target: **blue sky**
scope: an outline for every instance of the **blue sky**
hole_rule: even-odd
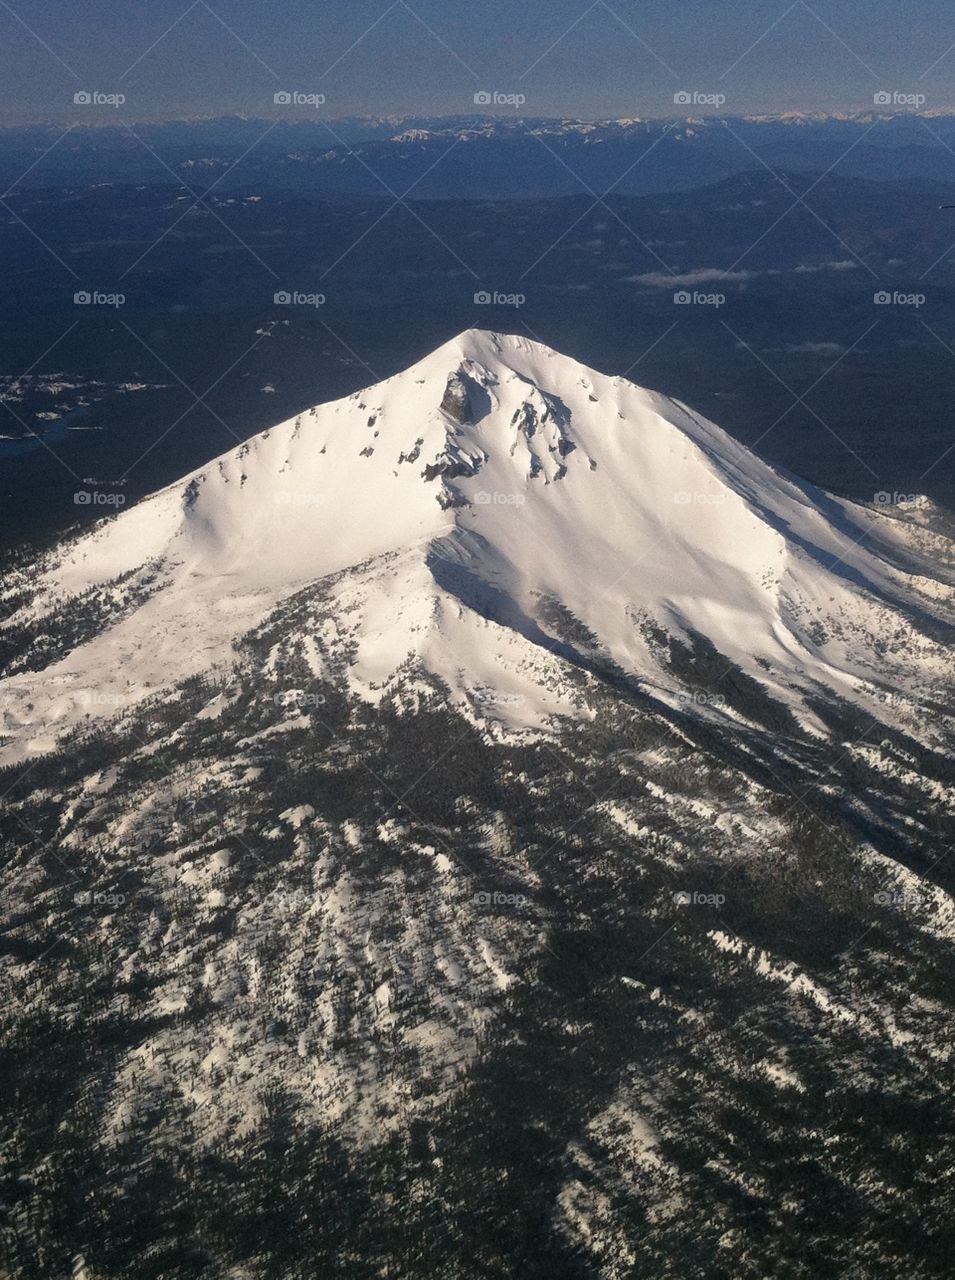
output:
[[[74,91],[124,94],[127,120],[234,112],[273,115],[276,90],[325,95],[323,107],[302,107],[297,114],[320,110],[328,117],[358,114],[452,114],[473,112],[475,91],[523,97],[520,114],[580,116],[687,114],[673,99],[680,92],[707,96],[701,108],[735,113],[798,110],[866,110],[877,92],[922,96],[926,107],[955,108],[955,8],[946,0],[653,0],[350,0],[323,4],[300,0],[149,0],[1,0],[0,16],[0,123],[75,119]],[[107,121],[115,108],[105,105],[80,118]]]

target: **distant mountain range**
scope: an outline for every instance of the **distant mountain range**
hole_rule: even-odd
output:
[[[434,118],[412,116],[365,119],[287,121],[239,117],[91,127],[79,121],[63,139],[64,126],[46,125],[0,131],[0,174],[5,182],[36,186],[99,182],[167,182],[172,174],[203,187],[217,181],[220,190],[247,189],[257,183],[336,196],[405,194],[413,187],[416,198],[509,198],[573,194],[587,188],[632,195],[686,189],[753,168],[754,163],[797,170],[827,170],[831,165],[846,175],[882,180],[942,179],[955,174],[955,160],[947,149],[955,139],[955,114],[939,112],[893,114],[875,111],[856,115],[711,116],[668,120],[630,119],[598,121],[474,117]]]

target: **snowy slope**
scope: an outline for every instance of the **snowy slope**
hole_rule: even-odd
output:
[[[825,731],[809,703],[821,694],[849,699],[892,723],[916,724],[919,700],[944,696],[952,678],[948,641],[955,603],[950,543],[782,476],[685,406],[620,379],[605,376],[524,338],[469,330],[406,371],[351,397],[313,409],[256,437],[67,546],[32,584],[37,594],[4,625],[43,632],[50,612],[71,598],[145,571],[156,580],[40,670],[16,669],[0,685],[6,761],[50,749],[58,736],[86,715],[112,714],[183,678],[231,661],[235,640],[310,584],[321,583],[321,600],[306,624],[316,669],[346,653],[352,688],[374,700],[410,659],[447,682],[457,700],[513,726],[542,724],[550,714],[575,710],[568,665],[615,671],[670,706],[686,700],[685,688],[666,659],[666,637],[705,637],[725,661],[756,681],[810,733]],[[699,715],[735,716],[728,707],[700,699]]]

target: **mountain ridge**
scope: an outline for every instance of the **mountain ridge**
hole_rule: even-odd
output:
[[[309,583],[334,582],[332,611],[355,654],[348,670],[351,687],[376,701],[408,659],[417,657],[464,702],[511,667],[512,727],[541,727],[556,710],[570,715],[572,701],[553,663],[596,661],[672,701],[680,692],[660,645],[705,642],[792,713],[810,735],[826,731],[809,704],[817,693],[847,699],[884,718],[884,687],[903,700],[937,696],[949,678],[943,645],[955,617],[955,572],[938,555],[945,539],[823,492],[775,470],[681,403],[576,363],[525,337],[469,329],[395,377],[268,429],[80,538],[32,580],[33,600],[15,612],[5,628],[42,628],[42,618],[71,598],[109,591],[117,578],[144,593],[126,614],[41,670],[15,670],[1,683],[9,753],[51,749],[57,734],[88,715],[131,705],[168,684],[228,662],[240,635]],[[586,639],[575,645],[559,633],[570,628]],[[543,663],[548,676],[519,676]]]
[[[588,1277],[643,1275],[941,1276],[951,1249],[950,1175],[954,1154],[955,784],[946,541],[898,508],[888,514],[839,500],[770,468],[677,402],[589,370],[526,338],[467,331],[389,381],[277,425],[25,569],[5,596],[0,891],[0,1077],[10,1121],[0,1141],[12,1211],[0,1223],[0,1245],[12,1273],[36,1280],[80,1266],[102,1277],[269,1276],[358,1275]]]

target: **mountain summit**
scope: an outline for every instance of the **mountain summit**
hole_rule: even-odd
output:
[[[28,600],[6,625],[6,638],[28,637],[1,686],[7,760],[51,749],[60,733],[90,714],[112,714],[177,681],[229,663],[237,639],[294,599],[296,620],[278,644],[303,646],[316,676],[342,665],[351,689],[376,702],[400,673],[421,670],[445,682],[457,702],[515,727],[541,725],[552,713],[586,714],[578,692],[581,671],[676,707],[705,672],[730,671],[754,698],[692,698],[697,714],[750,721],[758,701],[775,725],[824,735],[817,699],[838,697],[897,723],[914,699],[930,697],[951,676],[944,648],[955,600],[950,544],[922,527],[840,499],[778,472],[680,402],[595,371],[523,337],[469,329],[396,377],[278,424],[62,548],[32,578]],[[85,621],[64,638],[46,624],[66,603]]]
[[[280,424],[59,549],[9,583],[0,686],[0,966],[9,1219],[0,1230],[8,1275],[304,1277],[316,1275],[454,1277],[893,1276],[927,1280],[951,1272],[951,1176],[955,1160],[955,770],[952,765],[951,544],[929,527],[933,513],[853,505],[778,473],[680,403],[596,372],[524,338],[468,331],[388,381]]]

